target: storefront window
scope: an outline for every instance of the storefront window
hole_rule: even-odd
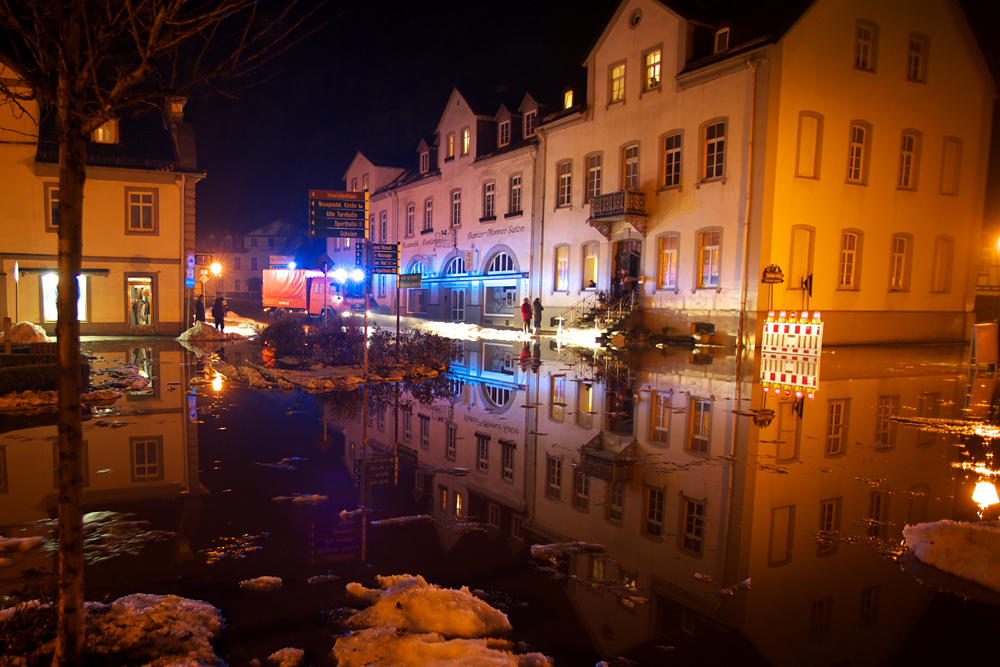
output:
[[[58,318],[57,296],[58,284],[58,275],[54,273],[42,274],[43,304],[43,321],[48,322],[56,322]],[[77,306],[77,316],[80,322],[88,322],[88,316],[86,304],[87,282],[87,276],[77,276],[79,295]]]

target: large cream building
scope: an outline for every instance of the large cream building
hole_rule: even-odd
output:
[[[567,89],[552,113],[527,96],[517,109],[497,98],[493,105],[473,107],[455,90],[432,138],[422,141],[414,165],[373,188],[374,239],[402,243],[401,274],[420,270],[428,287],[408,295],[400,312],[487,325],[518,324],[495,306],[497,286],[508,301],[542,297],[546,327],[576,304],[638,291],[647,329],[687,335],[695,322],[710,323],[721,342],[753,343],[757,320],[770,309],[822,311],[828,344],[967,339],[971,325],[995,84],[958,3],[945,0],[859,2],[801,1],[719,15],[706,7],[654,0],[626,0],[619,5],[586,59],[587,89]],[[516,173],[522,205],[516,224],[501,224]],[[761,283],[765,267],[780,269],[782,283]],[[375,199],[387,200],[386,234]],[[361,176],[357,159],[345,176],[349,184]],[[507,282],[490,282],[496,268],[508,271]],[[465,272],[454,273],[453,258],[463,259]],[[391,284],[382,288],[391,303],[395,292]],[[501,151],[505,138],[517,150]]]
[[[166,111],[166,122],[156,114],[110,121],[91,136],[87,144],[87,178],[84,191],[83,254],[79,308],[81,335],[176,335],[188,327],[193,313],[195,218],[195,184],[204,176],[196,170],[193,133],[183,121],[183,101],[174,101]],[[3,240],[0,250],[0,316],[17,321],[31,321],[54,333],[56,320],[58,193],[58,148],[54,124],[34,105],[28,105],[25,113],[15,113],[8,104],[0,108],[0,228]],[[0,77],[11,77],[12,71],[0,66]]]

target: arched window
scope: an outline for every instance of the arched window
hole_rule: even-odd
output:
[[[514,263],[511,257],[505,252],[498,252],[491,260],[487,269],[487,273],[509,272],[514,270]]]
[[[456,256],[451,259],[446,266],[445,273],[446,276],[461,274],[466,273],[465,260],[463,256]]]
[[[424,274],[424,267],[423,262],[418,260],[414,262],[411,266],[410,273],[417,274],[415,273]]]

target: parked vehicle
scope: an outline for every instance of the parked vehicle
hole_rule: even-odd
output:
[[[265,312],[277,319],[291,313],[305,314],[311,317],[323,317],[325,312],[327,321],[343,312],[363,312],[365,305],[364,282],[351,282],[346,278],[331,273],[325,281],[323,271],[300,269],[267,269],[263,271],[262,304]],[[371,308],[378,307],[370,299]]]

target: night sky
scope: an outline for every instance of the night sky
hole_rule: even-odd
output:
[[[615,0],[370,0],[363,5],[332,0],[323,9],[328,24],[268,66],[265,80],[234,99],[218,96],[190,101],[185,119],[194,126],[200,168],[208,175],[198,186],[197,209],[199,236],[225,231],[246,232],[280,219],[306,229],[306,193],[309,188],[340,189],[344,172],[357,151],[398,164],[414,163],[418,140],[432,135],[453,86],[481,89],[508,86],[515,93],[530,92],[545,103],[554,99],[558,89],[582,75],[582,62],[619,3]],[[1000,64],[996,30],[1000,25],[1000,0],[963,0],[975,28],[992,37],[990,59]],[[1000,225],[1000,190],[987,204],[987,226]],[[1000,181],[1000,170],[994,165],[991,181]],[[746,2],[752,0],[705,0],[709,2]]]

